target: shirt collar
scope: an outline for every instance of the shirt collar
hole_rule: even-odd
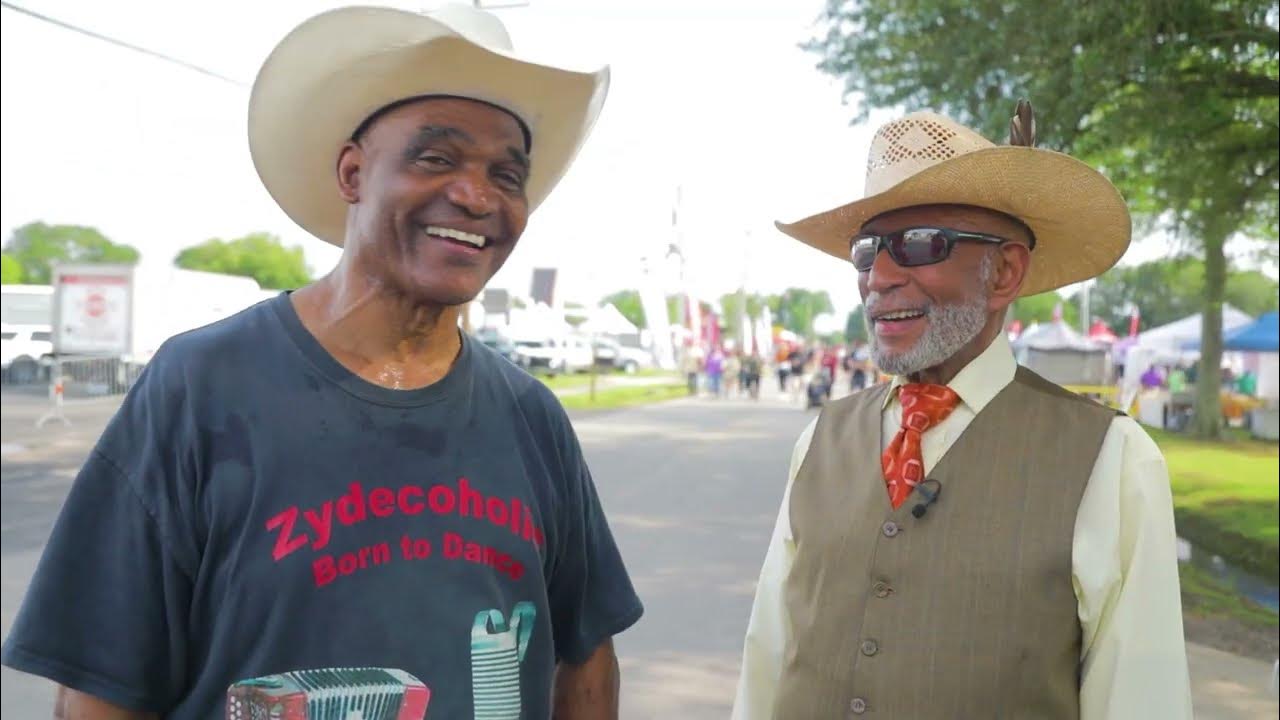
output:
[[[1012,381],[1016,370],[1016,363],[1007,337],[1002,331],[981,354],[960,370],[947,386],[958,394],[962,402],[975,414],[979,413],[992,399]],[[882,410],[888,407],[897,397],[897,389],[908,382],[904,376],[895,376],[891,384],[890,391],[886,396]]]

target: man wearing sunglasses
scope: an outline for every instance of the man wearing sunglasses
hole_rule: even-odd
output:
[[[1073,394],[1016,365],[1002,325],[1013,300],[1091,278],[1111,267],[1129,246],[1130,220],[1121,196],[1101,174],[1063,154],[1036,149],[1030,104],[1020,103],[1011,128],[1011,146],[996,146],[958,123],[931,113],[916,113],[881,127],[871,144],[865,198],[779,229],[829,254],[852,260],[866,313],[874,361],[895,379],[829,404],[798,440],[778,521],[763,566],[747,635],[734,718],[799,720],[870,716],[887,718],[1190,718],[1191,704],[1182,628],[1171,499],[1166,466],[1155,444],[1131,418]]]

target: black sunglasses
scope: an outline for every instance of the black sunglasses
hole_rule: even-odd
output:
[[[938,263],[947,259],[956,243],[961,240],[997,244],[1009,242],[1008,238],[937,227],[912,227],[884,234],[862,233],[854,236],[851,245],[851,260],[858,272],[865,272],[871,269],[880,250],[885,249],[893,261],[903,267],[915,267]]]

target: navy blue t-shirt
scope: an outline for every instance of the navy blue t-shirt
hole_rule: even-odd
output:
[[[223,321],[173,339],[156,355],[79,472],[3,650],[3,663],[129,708],[156,711],[168,718],[222,718],[228,686],[237,681],[291,671],[336,667],[392,668],[418,678],[432,693],[426,718],[548,718],[555,663],[584,661],[600,642],[636,623],[642,611],[611,534],[574,432],[553,393],[507,361],[468,337],[449,375],[425,389],[400,391],[374,386],[343,368],[302,325],[286,294]]]

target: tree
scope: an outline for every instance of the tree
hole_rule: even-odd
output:
[[[813,339],[813,319],[822,313],[833,312],[833,306],[826,290],[814,291],[801,288],[788,288],[780,295],[770,296],[767,301],[777,323],[807,339]]]
[[[6,253],[0,254],[0,284],[20,284],[23,280],[23,271],[20,262],[14,257]]]
[[[301,247],[286,248],[276,236],[266,233],[254,233],[231,241],[212,239],[196,246],[186,248],[177,255],[174,262],[180,268],[250,277],[254,279],[265,289],[295,289],[309,282],[311,278]]]
[[[140,254],[134,247],[114,243],[96,229],[91,227],[70,225],[51,225],[41,222],[33,222],[16,229],[5,246],[5,253],[20,264],[23,281],[34,284],[50,284],[52,279],[52,264],[57,263],[104,263],[137,264]]]
[[[599,304],[602,307],[612,303],[624,317],[639,329],[643,329],[647,327],[645,316],[639,291],[635,290],[622,290],[602,298]]]
[[[679,325],[683,326],[685,322],[683,311],[685,300],[679,295],[670,295],[665,298],[668,312],[668,322],[672,325]]]
[[[749,294],[742,292],[735,292],[721,296],[720,301],[723,316],[721,320],[722,332],[726,337],[739,337],[741,330],[741,320],[744,309],[747,319],[753,322],[760,318],[762,309],[766,304],[766,298],[757,294]]]
[[[865,306],[859,305],[847,315],[845,326],[844,337],[846,341],[850,343],[859,342],[867,342],[869,339],[866,325],[865,310]]]
[[[1044,323],[1052,320],[1057,309],[1061,307],[1063,322],[1075,329],[1080,329],[1078,303],[1064,298],[1054,291],[1018,298],[1012,305],[1010,319],[1020,321],[1024,328],[1035,323]]]
[[[1205,264],[1197,258],[1183,257],[1152,261],[1140,265],[1114,268],[1100,276],[1091,290],[1090,301],[1093,314],[1101,318],[1116,331],[1125,332],[1131,307],[1138,308],[1143,328],[1156,327],[1202,311],[1205,281]],[[1224,294],[1224,302],[1254,317],[1277,307],[1278,282],[1257,271],[1233,271],[1228,273]]]
[[[1197,431],[1212,437],[1220,433],[1218,394],[1222,306],[1228,270],[1224,249],[1227,239],[1239,232],[1275,243],[1280,205],[1277,201],[1280,140],[1280,38],[1275,0],[1141,0],[1137,2],[1056,3],[926,0],[904,4],[895,0],[827,1],[824,34],[807,45],[821,56],[820,69],[844,79],[846,93],[864,98],[856,117],[865,118],[870,107],[938,108],[995,138],[1005,137],[1014,99],[1027,96],[1035,102],[1041,145],[1072,153],[1101,168],[1117,184],[1140,220],[1150,227],[1164,226],[1187,247],[1197,247],[1205,263],[1202,381],[1197,384]]]
[[[1267,312],[1280,309],[1280,283],[1259,271],[1258,270],[1230,272],[1226,281],[1225,302],[1252,316],[1257,316]]]

